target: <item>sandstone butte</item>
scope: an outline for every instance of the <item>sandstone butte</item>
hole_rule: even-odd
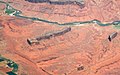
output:
[[[11,59],[16,62],[19,66],[18,75],[120,75],[120,42],[120,34],[119,29],[115,29],[114,26],[100,26],[96,24],[87,24],[80,26],[71,26],[71,31],[65,34],[60,36],[54,37],[50,39],[40,41],[40,44],[31,46],[27,43],[27,39],[29,38],[33,38],[48,32],[56,31],[65,28],[65,26],[62,26],[54,25],[42,22],[37,22],[22,18],[7,15],[3,12],[1,12],[5,7],[4,5],[0,4],[0,27],[4,27],[0,29],[0,54],[7,58]],[[85,0],[85,7],[81,9],[78,5],[51,5],[47,3],[33,3],[23,0],[11,0],[11,6],[21,11],[22,11],[22,15],[34,17],[38,17],[44,19],[61,23],[79,21],[86,21],[90,20],[97,19],[103,22],[110,22],[115,21],[120,19],[120,1],[118,0]],[[110,42],[108,39],[109,34],[113,33],[114,32],[118,32],[118,35]],[[4,69],[0,69],[0,71],[4,72]],[[5,0],[6,2],[9,0]]]

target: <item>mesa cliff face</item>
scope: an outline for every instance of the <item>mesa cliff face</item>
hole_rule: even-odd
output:
[[[84,0],[24,0],[27,1],[34,3],[43,3],[44,2],[52,4],[64,5],[67,4],[75,4],[81,6],[82,9],[84,6]]]
[[[45,14],[46,16],[46,19],[50,18],[50,20],[56,20],[61,22],[61,20],[66,22],[75,21],[84,21],[93,19],[97,19],[101,21],[104,21],[105,22],[119,19],[120,15],[119,14],[119,1],[109,0],[86,0],[79,2],[81,1],[73,0],[67,1],[69,0],[62,1],[58,0],[54,1],[56,0],[50,0],[46,3],[47,2],[43,3],[30,3],[30,2],[29,0],[28,0],[25,2],[29,2],[29,6],[27,6],[23,12],[27,11],[28,13],[27,14],[25,13],[24,14],[29,16],[29,13],[31,13],[31,12],[37,14],[38,17],[40,14],[40,18],[42,14]],[[62,2],[68,5],[59,5],[61,4],[56,2]],[[80,3],[83,5],[78,6],[78,5],[75,4]],[[72,2],[72,4],[70,4],[70,1]],[[81,2],[85,3],[84,4],[84,6],[82,3]],[[35,16],[37,15],[32,14]],[[43,17],[44,19],[45,17],[45,16]],[[55,16],[54,18],[52,17]],[[51,5],[50,3],[51,1]],[[69,4],[67,4],[68,2]],[[71,21],[68,21],[69,20]]]
[[[63,3],[69,2],[67,3],[72,2],[76,2],[83,3],[85,1],[83,0],[26,0],[26,1],[38,3],[36,2],[65,2]]]
[[[27,1],[36,3],[43,2],[49,2],[49,0],[25,0]]]

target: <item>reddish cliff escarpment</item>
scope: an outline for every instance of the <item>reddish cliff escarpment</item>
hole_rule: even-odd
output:
[[[87,24],[80,26],[79,24],[75,26],[71,26],[69,31],[64,34],[58,35],[60,36],[55,36],[55,32],[67,28],[69,28],[68,26],[60,26],[52,24],[41,22],[36,22],[31,20],[20,18],[19,18],[12,16],[12,17],[5,14],[0,15],[0,54],[15,61],[15,62],[19,64],[19,68],[18,75],[72,75],[119,75],[120,73],[120,66],[118,66],[120,63],[120,34],[119,30],[114,29],[112,26],[99,26],[96,24]],[[9,2],[13,7],[21,11],[22,11],[22,15],[33,17],[36,17],[48,20],[55,22],[64,23],[64,22],[83,21],[97,19],[103,22],[113,21],[115,20],[119,20],[120,16],[119,13],[120,5],[120,1],[116,0],[85,0],[85,7],[81,9],[78,5],[68,5],[70,4],[64,5],[60,5],[45,3],[33,3],[23,0],[11,0],[12,3]],[[44,36],[44,38],[47,36],[51,37],[46,39],[41,39],[38,44],[29,45],[27,39],[35,38],[40,36]],[[111,36],[114,32],[118,33],[113,37]],[[63,31],[61,32],[56,32],[59,33],[63,33]],[[1,6],[0,9],[2,9]]]
[[[37,17],[53,21],[63,22],[80,21],[84,21],[93,19],[97,19],[101,21],[106,22],[116,20],[118,20],[120,16],[119,13],[119,11],[120,7],[119,9],[120,2],[115,0],[99,0],[101,1],[97,0],[84,0],[85,5],[84,8],[80,8],[80,6],[78,5],[72,4],[74,5],[69,4],[65,5],[61,5],[45,3],[33,3],[23,0],[13,0],[14,2],[10,4],[17,9],[21,10],[23,13],[23,15]],[[18,5],[19,3],[19,7]]]

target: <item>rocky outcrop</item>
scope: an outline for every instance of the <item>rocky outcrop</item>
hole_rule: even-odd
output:
[[[0,29],[3,29],[2,21],[0,21]]]
[[[47,34],[43,36],[37,37],[33,39],[27,39],[27,41],[29,45],[35,44],[39,44],[39,41],[46,39],[51,39],[49,38],[54,37],[62,35],[72,30],[71,29],[69,26],[68,28],[66,28],[62,30],[51,33]]]
[[[117,35],[119,33],[115,32],[111,34],[110,34],[108,38],[110,42],[111,40],[112,42],[112,38],[113,40]]]

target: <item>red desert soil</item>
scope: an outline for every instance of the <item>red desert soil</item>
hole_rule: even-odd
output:
[[[112,28],[112,26],[101,27],[97,25],[93,25],[91,24],[83,26],[74,26],[71,31],[61,36],[50,38],[52,39],[46,40],[42,40],[39,45],[34,45],[30,46],[27,42],[27,38],[33,38],[36,36],[38,36],[47,32],[58,30],[64,28],[63,26],[51,25],[45,23],[39,22],[32,22],[32,21],[19,18],[11,17],[6,17],[1,17],[3,27],[5,27],[0,31],[3,35],[5,42],[8,45],[4,49],[0,51],[0,53],[7,57],[13,59],[16,63],[20,64],[19,73],[24,73],[30,75],[45,75],[49,74],[56,75],[65,75],[63,74],[72,75],[105,75],[113,72],[112,71],[112,70],[117,69],[119,74],[119,69],[120,67],[118,66],[120,62],[119,60],[120,56],[119,50],[120,44],[119,39],[120,41],[120,35],[119,31]],[[118,36],[110,42],[109,43],[108,36],[109,34],[116,31],[118,31]],[[22,21],[22,25],[18,24]]]
[[[45,23],[41,22],[34,22],[30,20],[19,18],[7,16],[3,15],[5,16],[0,16],[0,23],[3,27],[0,31],[0,43],[0,52],[3,56],[13,60],[14,61],[19,64],[19,68],[18,75],[120,75],[120,50],[119,52],[120,46],[120,34],[119,30],[114,29],[112,26],[108,26],[102,27],[95,24],[90,24],[83,26],[71,26],[72,30],[66,34],[49,39],[40,41],[40,44],[31,46],[27,43],[27,39],[29,38],[33,38],[49,32],[60,30],[66,27],[62,26],[59,26]],[[103,21],[110,21],[117,20],[120,18],[119,11],[119,6],[120,2],[117,0],[86,0],[86,7],[83,9],[79,9],[78,11],[79,6],[62,5],[58,7],[58,5],[51,5],[44,3],[40,4],[40,3],[35,4],[33,3],[26,2],[23,0],[10,0],[13,1],[12,6],[19,10],[23,11],[23,15],[40,17],[48,20],[61,22],[82,21],[86,20],[97,19]],[[118,32],[118,34],[116,38],[115,38],[110,42],[108,39],[109,34],[113,33],[114,32]],[[67,16],[58,14],[58,13],[69,14],[70,14],[66,9],[70,7],[74,11],[71,10],[71,16]],[[50,11],[53,13],[48,13],[49,11],[47,10],[42,13],[41,13],[43,7],[49,8],[50,10],[54,7],[53,11]],[[37,8],[41,9],[41,10],[36,12]],[[21,7],[18,6],[18,2],[19,4]]]
[[[38,17],[49,20],[53,21],[57,21],[61,23],[62,22],[80,21],[84,21],[93,19],[97,19],[103,21],[103,22],[107,21],[111,21],[120,19],[120,12],[119,14],[120,8],[120,1],[118,0],[85,0],[85,7],[81,9],[80,6],[76,5],[51,5],[47,3],[31,3],[27,1],[23,0],[11,0],[11,2],[14,2],[10,4],[17,9],[21,10],[23,13],[23,15],[30,16]],[[6,1],[8,0],[4,0]]]

